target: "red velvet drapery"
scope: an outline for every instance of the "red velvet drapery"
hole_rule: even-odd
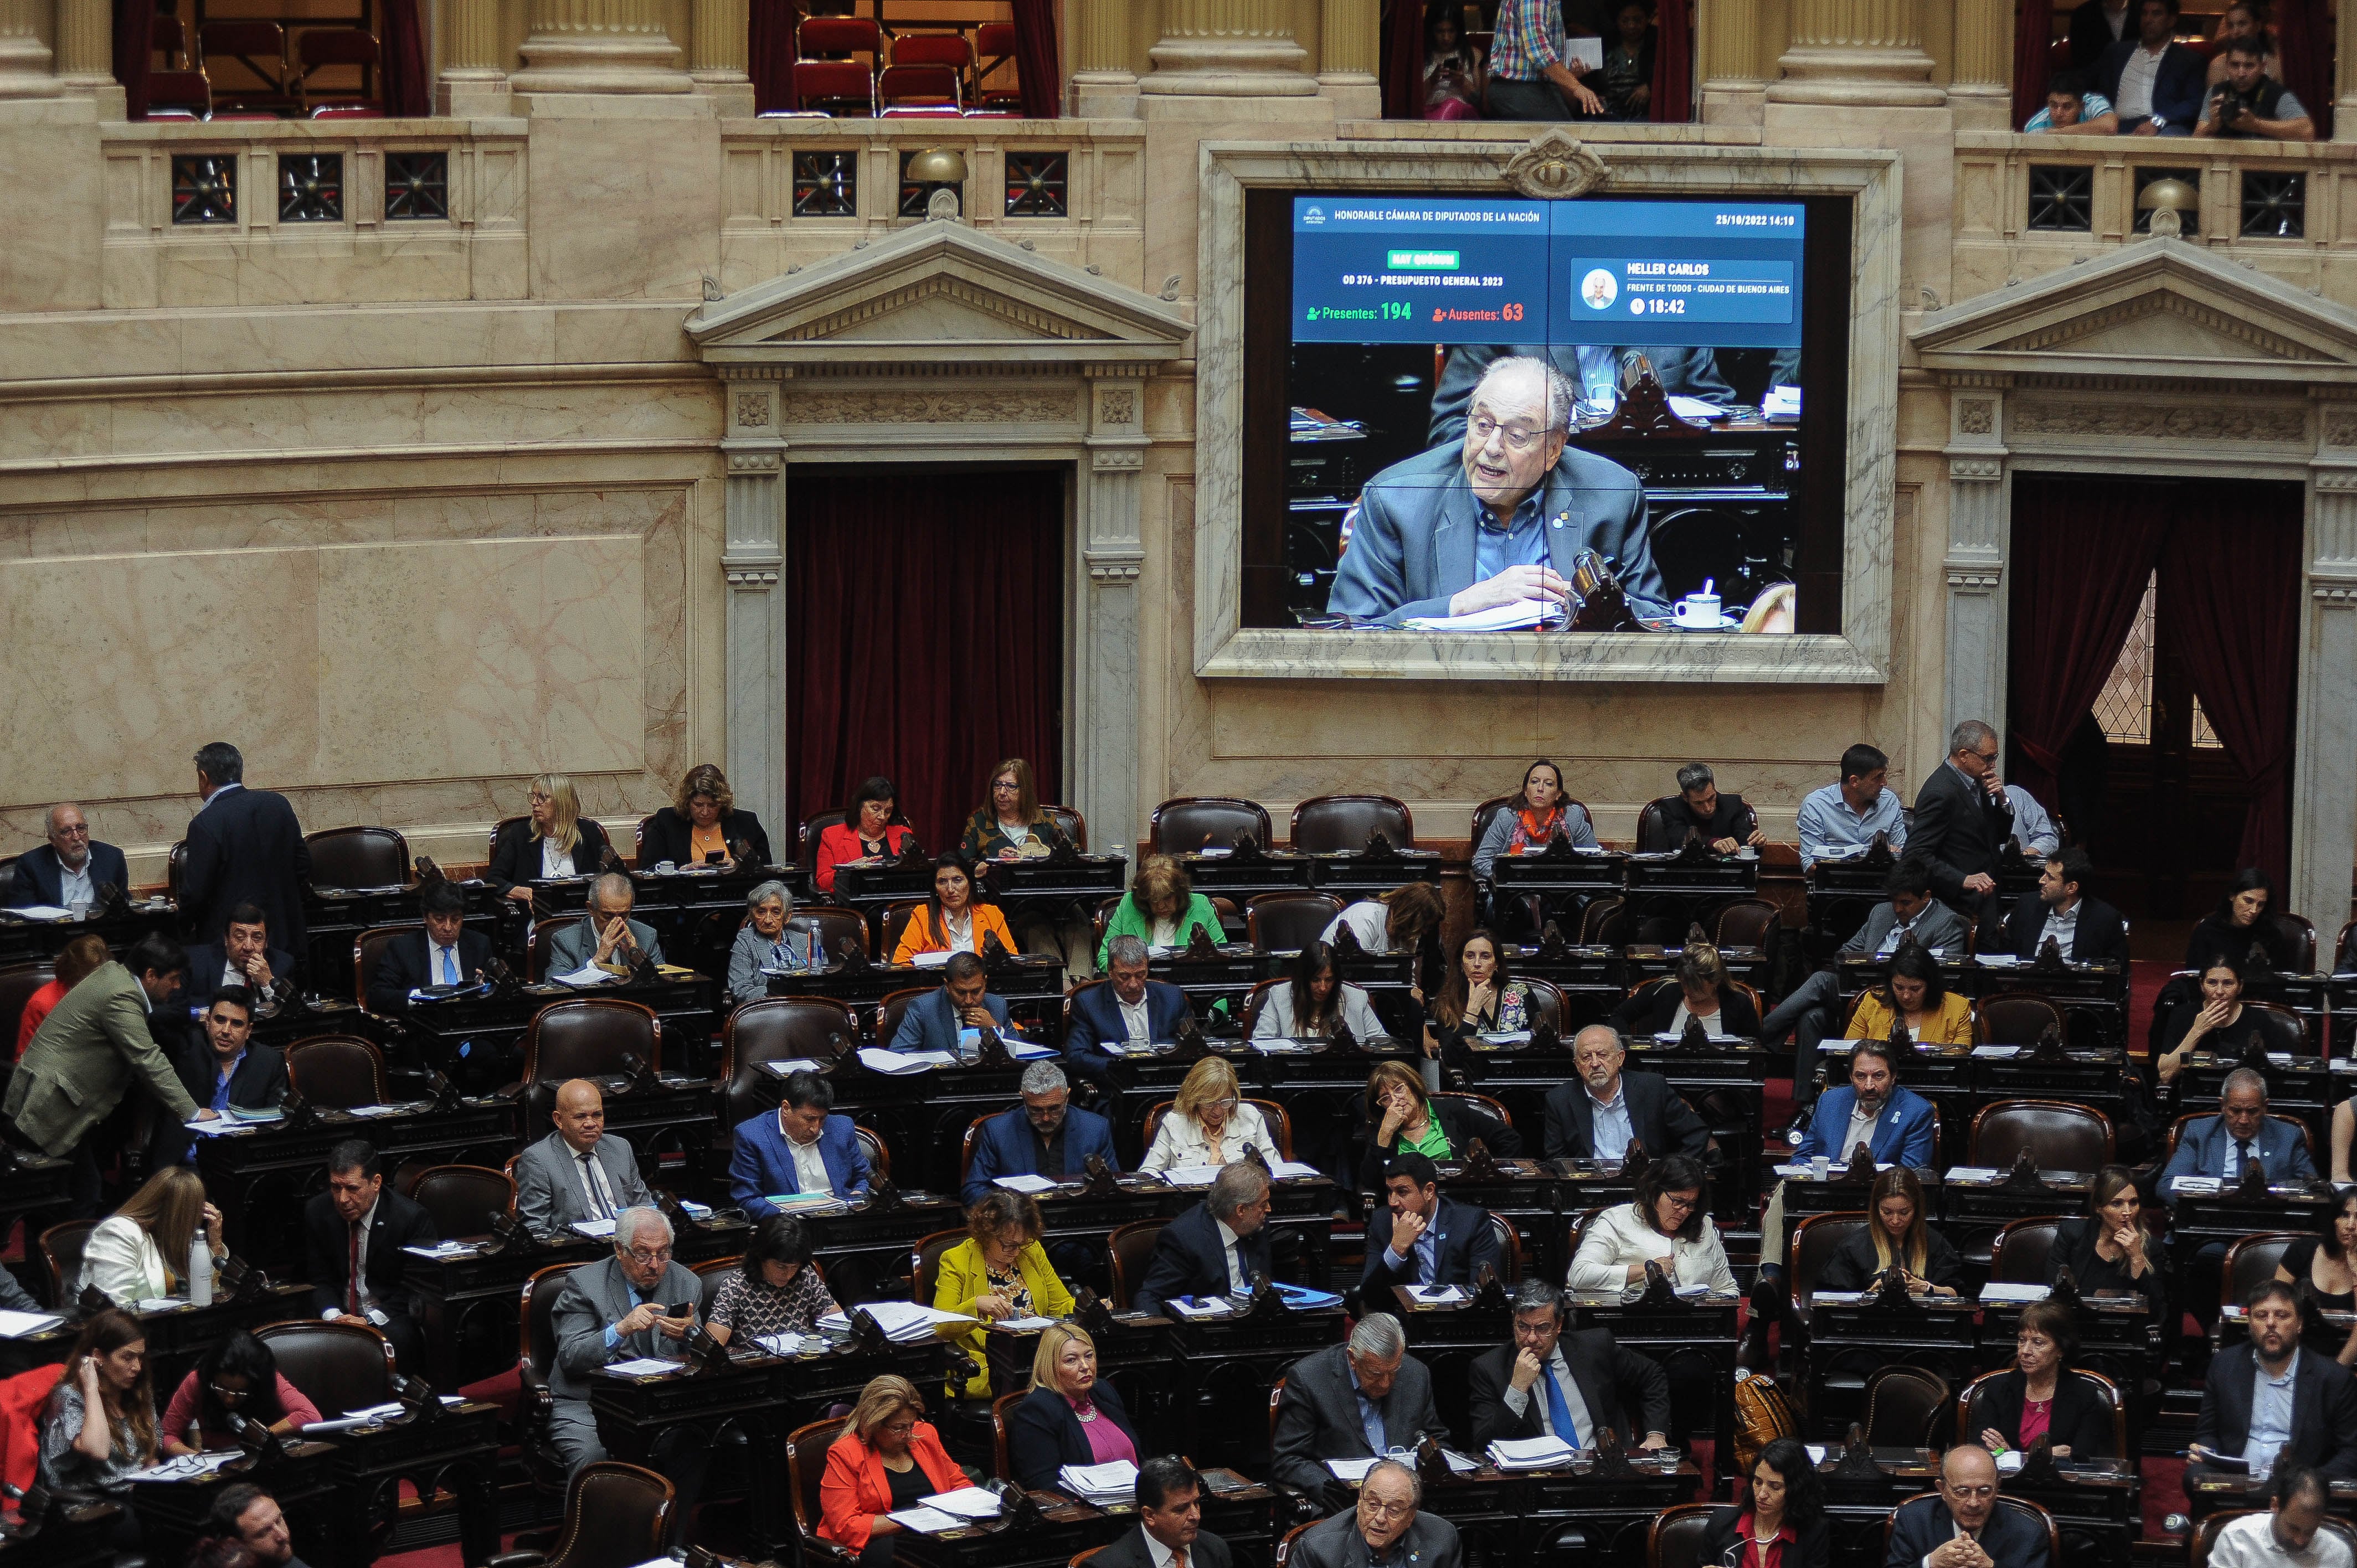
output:
[[[2019,757],[2016,779],[2051,810],[2058,809],[2059,751],[2102,690],[2126,639],[2169,527],[2162,490],[2112,479],[2073,479],[2026,475],[2014,485],[2010,608],[2013,647],[2008,727]]]
[[[1655,60],[1650,92],[1650,119],[1657,123],[1685,123],[1694,119],[1693,92],[1694,63],[1694,31],[1690,0],[1663,0],[1658,8]]]
[[[1013,17],[1017,31],[1017,59],[1023,116],[1031,119],[1052,119],[1060,117],[1062,86],[1052,0],[1013,0]]]
[[[2323,43],[2325,27],[2322,0],[2274,0],[2270,14],[2276,34],[2284,81],[2313,119],[2319,141],[2329,139],[2332,133],[2333,92],[2331,55]]]
[[[2013,64],[2012,130],[2019,130],[2045,103],[2049,82],[2053,18],[2053,0],[2018,0]]]
[[[881,773],[896,781],[900,807],[929,853],[953,847],[997,760],[1018,756],[1030,761],[1043,800],[1060,799],[1064,478],[1055,471],[995,470],[960,473],[795,473],[788,486],[788,776],[794,821],[842,805],[866,776]]]
[[[2288,865],[2288,793],[2300,631],[2301,520],[2297,500],[2281,489],[2219,481],[2201,484],[2172,510],[2181,518],[2161,553],[2157,610],[2217,736],[2252,795],[2235,864],[2263,868],[2279,889],[2287,885]]]
[[[154,0],[116,0],[113,8],[113,70],[115,80],[125,89],[127,118],[134,121],[144,119],[148,104],[146,80],[153,56]]]
[[[793,85],[792,64],[796,57],[795,32],[802,15],[796,0],[751,0],[748,44],[748,73],[754,86],[757,113],[798,110],[799,101]]]
[[[1423,112],[1423,81],[1425,0],[1388,0],[1383,11],[1386,18],[1381,42],[1381,75],[1384,117],[1394,119],[1420,119]]]
[[[381,40],[382,107],[387,117],[401,118],[425,117],[433,112],[433,84],[426,60],[418,0],[382,0],[380,17],[384,35]]]

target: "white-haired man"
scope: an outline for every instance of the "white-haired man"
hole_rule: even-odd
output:
[[[685,1335],[695,1323],[701,1294],[698,1277],[673,1258],[673,1228],[658,1208],[634,1206],[617,1217],[612,1256],[576,1269],[566,1276],[552,1315],[557,1357],[547,1376],[553,1395],[550,1440],[566,1464],[568,1477],[606,1455],[589,1404],[590,1380],[599,1367],[637,1359],[682,1359]]]

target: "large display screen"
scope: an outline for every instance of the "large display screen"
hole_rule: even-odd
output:
[[[1806,201],[1606,198],[1550,201],[1395,194],[1285,192],[1248,215],[1248,360],[1259,369],[1284,354],[1283,406],[1247,378],[1247,424],[1283,420],[1281,496],[1270,496],[1270,430],[1247,435],[1246,624],[1442,632],[1530,629],[1789,632],[1837,627],[1839,510],[1811,526],[1813,469],[1837,480],[1847,290],[1814,299],[1833,244],[1847,252],[1847,206],[1830,215]],[[1269,299],[1282,277],[1282,343]]]

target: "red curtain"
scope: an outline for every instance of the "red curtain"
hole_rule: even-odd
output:
[[[2018,0],[2014,54],[2012,124],[2007,128],[2018,131],[2046,103],[2051,48],[2053,12],[2052,0]]]
[[[2332,58],[2322,43],[2325,27],[2321,0],[2275,0],[2272,16],[2285,82],[2313,118],[2319,141],[2330,138],[2333,106]]]
[[[792,63],[796,57],[795,33],[802,15],[796,0],[751,0],[748,45],[748,73],[754,86],[757,113],[794,111],[800,107],[792,78]]]
[[[2058,809],[2059,751],[2102,690],[2131,628],[2169,526],[2161,490],[2116,479],[2083,480],[2024,475],[2014,487],[2010,605],[2012,652],[2008,725],[2019,762],[2016,779],[2051,810]]]
[[[1382,36],[1381,55],[1383,113],[1384,118],[1415,120],[1422,118],[1425,0],[1387,0],[1388,24]]]
[[[2252,795],[2235,865],[2260,866],[2280,889],[2287,881],[2289,779],[2300,631],[2301,520],[2297,490],[2215,481],[2191,488],[2170,510],[2188,521],[2173,531],[2160,557],[2156,621],[2166,628],[2212,726]]]
[[[392,118],[423,118],[432,113],[432,83],[426,62],[417,0],[382,0],[382,86],[384,113]]]
[[[1060,117],[1062,84],[1052,0],[1013,0],[1013,17],[1017,31],[1017,60],[1023,117],[1029,119],[1054,119]]]
[[[794,822],[841,805],[869,774],[894,779],[900,807],[929,853],[953,847],[997,760],[1018,756],[1030,761],[1043,800],[1060,800],[1064,481],[1060,471],[996,470],[959,473],[791,473],[788,481],[788,779]]]
[[[115,80],[125,89],[127,118],[133,121],[144,120],[148,103],[147,77],[153,57],[152,27],[155,16],[155,0],[116,0],[113,7],[113,70]]]
[[[1651,119],[1657,123],[1686,123],[1694,119],[1693,92],[1693,28],[1690,0],[1664,0],[1659,8],[1654,68],[1650,90]]]

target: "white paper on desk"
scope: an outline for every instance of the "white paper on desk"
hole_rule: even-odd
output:
[[[1950,1168],[1946,1174],[1946,1180],[1953,1182],[1976,1183],[1997,1180],[2002,1174],[1998,1168],[1957,1165]]]
[[[1212,847],[1207,846],[1188,853],[1199,858],[1220,858],[1229,856],[1233,853],[1231,847]]]
[[[216,1453],[181,1455],[132,1473],[126,1478],[133,1481],[163,1481],[197,1479],[210,1476],[232,1460],[242,1457],[241,1450],[231,1449]]]
[[[1381,1460],[1373,1457],[1352,1459],[1331,1459],[1326,1462],[1328,1467],[1336,1477],[1347,1483],[1360,1483],[1363,1481],[1369,1470]]]
[[[831,1214],[849,1211],[849,1204],[829,1192],[764,1195],[764,1200],[779,1210],[797,1214]]]
[[[613,1218],[572,1222],[570,1229],[586,1237],[597,1240],[610,1239],[615,1232],[616,1221]]]
[[[805,1337],[791,1332],[780,1333],[758,1337],[752,1341],[755,1346],[775,1356],[789,1357],[798,1355]]]
[[[1727,410],[1706,401],[1680,394],[1669,394],[1668,400],[1672,413],[1681,419],[1690,422],[1706,424],[1728,417]]]
[[[1415,1301],[1426,1305],[1445,1305],[1458,1303],[1469,1299],[1464,1290],[1458,1285],[1430,1286],[1409,1286],[1409,1293]]]
[[[2357,1073],[2357,1058],[2330,1058],[2330,1070],[2335,1073]]]
[[[619,978],[591,963],[569,973],[550,975],[548,979],[554,983],[576,987],[607,983]]]
[[[1054,1320],[1032,1316],[1000,1319],[991,1326],[996,1330],[1016,1333],[1039,1333],[1053,1326]]]
[[[1035,1194],[1054,1190],[1058,1184],[1036,1174],[1026,1173],[993,1178],[993,1185],[1010,1190],[1025,1193]]]
[[[357,1119],[374,1119],[400,1114],[404,1110],[404,1106],[393,1104],[373,1104],[348,1108],[346,1114]]]
[[[857,1054],[863,1064],[875,1070],[893,1075],[909,1075],[956,1065],[955,1058],[946,1052],[935,1051],[898,1052],[876,1047],[861,1047]]]
[[[979,1321],[972,1316],[906,1302],[881,1301],[865,1304],[857,1309],[869,1313],[889,1337],[898,1337],[912,1330],[929,1331],[936,1324],[971,1325]],[[851,1328],[847,1313],[841,1310],[822,1316],[816,1326],[824,1331],[847,1334]]]
[[[18,918],[27,920],[54,920],[72,918],[72,910],[61,907],[37,904],[13,908],[8,913]]]
[[[2018,1057],[2023,1048],[2020,1045],[1981,1045],[1975,1047],[1972,1055],[1976,1058],[1994,1059],[2008,1059]]]
[[[937,1534],[964,1527],[964,1521],[955,1516],[930,1507],[920,1506],[913,1509],[891,1511],[886,1516],[909,1530],[926,1534]]]
[[[1457,616],[1410,618],[1403,623],[1407,629],[1426,631],[1479,632],[1530,628],[1537,627],[1548,614],[1549,607],[1536,598],[1523,598],[1482,610]]]
[[[64,1323],[64,1318],[58,1315],[0,1310],[0,1338],[16,1338],[40,1332]]]
[[[1532,1031],[1526,1029],[1518,1031],[1483,1032],[1477,1036],[1485,1043],[1494,1045],[1528,1044],[1533,1038]]]
[[[1787,1164],[1774,1166],[1774,1174],[1788,1178],[1813,1179],[1813,1165]],[[1846,1166],[1844,1162],[1832,1162],[1827,1165],[1827,1177],[1846,1174]]]
[[[1817,1291],[1813,1294],[1812,1305],[1855,1305],[1867,1299],[1867,1293]]]
[[[306,1423],[302,1429],[305,1434],[338,1432],[350,1430],[401,1414],[404,1407],[397,1401],[348,1411],[343,1416]]]
[[[649,1358],[639,1358],[610,1364],[602,1369],[613,1374],[634,1377],[674,1374],[685,1369],[685,1362]]]
[[[437,1259],[472,1256],[478,1250],[474,1244],[461,1240],[447,1240],[431,1247],[406,1246],[403,1250],[409,1253],[429,1259]]]
[[[1829,1451],[1828,1446],[1818,1444],[1804,1445],[1813,1464],[1822,1464]]]
[[[924,969],[945,967],[952,955],[947,949],[942,950],[921,952],[912,955],[909,961],[909,967]]]
[[[1001,1500],[995,1493],[979,1487],[968,1487],[955,1491],[931,1495],[920,1498],[918,1506],[931,1509],[963,1519],[979,1520],[997,1517],[1002,1511]]]
[[[2281,1067],[2291,1067],[2294,1062],[2294,1055],[2289,1052],[2268,1051],[2266,1055],[2270,1065]]]
[[[2002,969],[2020,966],[2021,961],[2016,955],[2005,954],[1979,953],[1975,961],[1983,967]]]
[[[140,1314],[156,1314],[177,1311],[188,1308],[191,1305],[187,1299],[175,1297],[139,1298],[135,1305],[135,1311]]]
[[[1761,410],[1763,416],[1772,418],[1796,418],[1801,413],[1802,390],[1794,385],[1771,385],[1762,402]]]
[[[1980,1299],[1983,1304],[2029,1304],[2046,1299],[2050,1293],[2050,1287],[2043,1284],[1991,1281],[1981,1289]]]
[[[1487,1452],[1502,1469],[1532,1469],[1559,1466],[1572,1463],[1573,1450],[1558,1437],[1543,1435],[1521,1439],[1499,1439],[1492,1442]]]
[[[1254,1037],[1249,1043],[1252,1049],[1264,1056],[1308,1054],[1314,1048],[1314,1042],[1279,1036]]]
[[[1683,1036],[1680,1032],[1662,1031],[1653,1035],[1652,1039],[1657,1044],[1675,1046]],[[1722,1032],[1713,1030],[1706,1032],[1706,1038],[1716,1043],[1728,1040],[1733,1037]]]
[[[2024,1451],[2018,1449],[2008,1449],[1995,1455],[1996,1469],[2000,1476],[2018,1474],[2022,1467],[2025,1457]]]
[[[786,1059],[764,1061],[761,1065],[764,1069],[773,1075],[781,1079],[796,1071],[823,1072],[823,1065],[807,1057]]]
[[[1208,1297],[1171,1298],[1166,1301],[1166,1306],[1183,1319],[1201,1319],[1231,1316],[1234,1309],[1232,1305],[1223,1297]]]
[[[1278,1158],[1270,1160],[1270,1172],[1272,1178],[1276,1180],[1314,1177],[1321,1174],[1316,1166],[1303,1163]]]
[[[2174,1179],[2172,1190],[2179,1194],[2215,1195],[2224,1189],[2223,1178],[2203,1176],[2183,1175]]]
[[[1224,1166],[1205,1165],[1186,1165],[1172,1167],[1160,1173],[1166,1183],[1174,1187],[1207,1187],[1216,1180]]]
[[[246,1124],[239,1123],[224,1116],[205,1120],[191,1119],[182,1123],[185,1129],[199,1135],[210,1137],[239,1134],[251,1130]]]

